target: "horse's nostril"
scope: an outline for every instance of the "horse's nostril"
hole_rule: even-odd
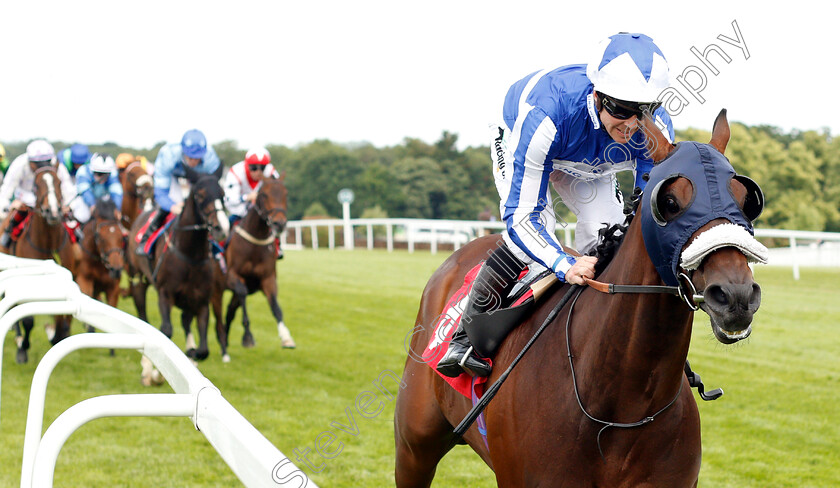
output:
[[[728,306],[729,301],[725,292],[721,286],[717,285],[710,285],[704,292],[704,296],[706,301],[711,303],[720,307],[724,307]]]
[[[752,291],[749,298],[749,302],[750,308],[754,308],[757,309],[760,304],[761,300],[761,288],[757,283],[753,283],[752,287]]]

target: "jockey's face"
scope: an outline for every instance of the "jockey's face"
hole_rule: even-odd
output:
[[[109,174],[110,173],[93,172],[94,179],[98,184],[102,184],[104,183],[108,180]]]
[[[627,143],[629,140],[638,129],[638,119],[635,115],[626,119],[622,119],[614,117],[607,111],[599,101],[598,106],[600,107],[599,116],[601,122],[607,132],[614,141],[621,144]],[[594,96],[597,98],[597,94]]]
[[[261,165],[253,164],[252,165],[248,165],[248,169],[249,175],[251,179],[259,181],[263,178],[265,166]]]
[[[201,163],[201,158],[192,158],[185,156],[183,158],[184,163],[191,168],[195,168],[197,166]]]

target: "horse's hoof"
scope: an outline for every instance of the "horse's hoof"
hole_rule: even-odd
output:
[[[90,333],[94,333],[95,332],[95,328],[92,326],[88,324],[86,324],[86,332]]]
[[[51,323],[47,324],[45,324],[45,331],[47,338],[50,342],[54,344],[53,341],[55,337],[56,333],[56,328],[55,324]]]
[[[209,355],[209,350],[200,350],[200,349],[195,351],[195,358],[197,361],[201,361],[206,360]]]
[[[26,350],[18,350],[16,356],[16,362],[19,364],[24,364],[28,362],[28,354]]]
[[[190,348],[185,351],[185,355],[190,358],[190,359],[195,360],[197,356],[197,350],[193,348]]]
[[[281,344],[283,348],[289,349],[293,349],[296,348],[296,344],[293,339],[290,338],[286,340],[283,340]]]
[[[244,333],[242,340],[242,346],[246,348],[251,348],[255,346],[255,341],[251,333],[250,332],[245,334]]]
[[[228,355],[230,354],[224,354],[222,357],[222,361],[223,363],[227,363],[231,362],[231,357]]]

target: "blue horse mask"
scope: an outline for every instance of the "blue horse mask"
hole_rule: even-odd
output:
[[[643,239],[648,253],[663,281],[670,286],[678,286],[677,273],[682,250],[691,236],[702,226],[715,219],[723,218],[753,234],[752,221],[759,216],[763,208],[764,198],[759,186],[752,180],[736,173],[727,158],[710,145],[693,142],[680,142],[672,153],[653,168],[642,199],[641,214]],[[679,215],[670,221],[666,221],[657,207],[657,197],[660,190],[678,177],[684,177],[691,182],[693,189],[692,199]],[[748,194],[743,210],[739,206],[730,190],[730,182],[734,178],[746,187]]]

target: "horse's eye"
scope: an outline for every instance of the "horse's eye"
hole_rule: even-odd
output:
[[[680,205],[673,196],[667,196],[664,203],[665,203],[664,208],[667,213],[672,214],[677,214],[680,210]]]

